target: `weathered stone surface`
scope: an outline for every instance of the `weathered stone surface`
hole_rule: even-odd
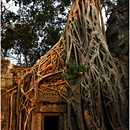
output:
[[[54,103],[59,101],[60,100],[60,96],[58,92],[53,90],[47,90],[47,88],[44,92],[40,93],[39,92],[38,99],[39,100],[41,100],[46,102],[50,102]]]
[[[129,16],[128,8],[128,4],[129,6],[128,0],[119,0],[117,6],[115,6],[108,21],[108,24],[109,26],[106,32],[107,38],[109,49],[114,57],[121,61],[122,68],[123,73],[124,81],[127,83],[123,84],[128,88],[128,69],[129,53],[129,23],[129,19],[128,14]]]
[[[16,129],[15,128],[15,122],[16,116],[15,114],[16,110],[15,106],[16,108],[16,96],[18,80],[20,79],[25,68],[25,67],[20,66],[16,66],[12,64],[11,64],[9,60],[6,60],[2,59],[1,62],[1,128],[2,130],[6,130],[10,129],[9,126],[10,123],[12,123],[12,130]],[[11,118],[11,114],[10,114],[11,112],[13,116]],[[11,119],[12,121],[12,122],[10,121]],[[12,92],[13,94],[10,93]],[[11,100],[12,98],[12,102]]]
[[[10,72],[10,71],[12,67],[12,65],[9,60],[2,60],[1,63],[1,89],[3,90],[8,88],[6,87],[10,88],[13,84],[12,75]]]
[[[108,26],[109,26],[106,32],[107,38],[109,49],[111,52],[113,56],[126,63],[127,65],[128,63],[128,58],[129,46],[128,48],[129,42],[129,31],[128,26],[129,28],[128,9],[128,5],[129,5],[127,0],[119,0],[118,4],[113,9],[110,17],[108,21]]]
[[[39,112],[66,112],[66,108],[67,110],[66,105],[67,104],[61,104],[59,105],[55,104],[48,104],[40,106],[37,110]]]
[[[11,70],[12,66],[9,60],[3,60],[2,58],[1,63],[1,95],[5,92],[10,88],[13,86],[13,82],[11,73],[10,72],[10,68]],[[8,130],[9,128],[8,129],[9,123],[9,95],[5,94],[7,95],[1,97],[1,126],[2,130]]]
[[[108,26],[109,26],[106,32],[107,39],[108,43],[109,49],[111,53],[115,59],[115,63],[118,69],[120,75],[120,79],[127,97],[128,100],[129,96],[129,62],[129,27],[129,13],[128,8],[129,10],[129,5],[128,0],[118,0],[118,4],[113,8],[112,12],[108,21]],[[126,125],[128,125],[128,122],[125,122]]]

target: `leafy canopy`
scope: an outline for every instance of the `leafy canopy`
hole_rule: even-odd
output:
[[[17,60],[17,64],[20,65],[29,66],[33,66],[40,58],[42,56],[59,40],[61,34],[65,27],[69,10],[72,3],[72,1],[70,0],[17,0],[13,0],[12,1],[15,5],[15,6],[19,7],[17,13],[15,13],[6,6],[11,2],[10,0],[6,0],[6,4],[2,1],[1,5],[2,15],[1,23],[2,27],[2,34],[1,32],[2,38],[2,55],[5,57],[10,57],[10,56],[15,54],[15,56]],[[113,5],[114,5],[116,1],[114,2],[110,0],[101,0],[102,7],[106,9],[106,15],[109,15],[111,11],[110,11]]]

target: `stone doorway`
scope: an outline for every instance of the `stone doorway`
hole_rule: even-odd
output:
[[[39,107],[36,109],[35,110],[32,114],[31,126],[31,130],[67,130],[67,123],[66,108],[66,104],[59,104],[61,105],[55,104],[39,104]]]
[[[67,130],[67,121],[66,114],[64,113],[57,113],[51,112],[53,113],[33,113],[32,116],[32,129],[30,130]]]
[[[43,122],[44,126],[44,129],[42,130],[59,130],[59,126],[60,128],[59,123],[59,115],[58,114],[54,115],[56,114],[50,114],[48,115],[44,115],[44,124]]]

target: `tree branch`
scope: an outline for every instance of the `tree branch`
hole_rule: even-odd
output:
[[[1,27],[3,28],[7,28],[15,32],[20,35],[25,35],[20,33],[18,31],[25,28],[27,26],[25,26],[21,28],[16,30],[7,26],[3,25]]]

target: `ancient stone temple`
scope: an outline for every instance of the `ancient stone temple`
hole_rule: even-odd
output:
[[[129,95],[129,1],[127,0],[118,0],[118,4],[112,9],[112,14],[109,19],[108,22],[109,27],[108,27],[106,32],[107,38],[107,42],[109,47],[110,53],[111,51],[112,56],[118,59],[119,63],[117,63],[119,67],[121,73],[122,70],[122,79],[121,77],[123,84],[124,88],[126,88],[126,94]],[[128,95],[127,97],[129,97]]]
[[[103,25],[104,24],[100,25],[99,20],[99,14],[101,14],[100,2],[95,0],[75,0],[72,5],[67,21],[66,28],[58,42],[31,68],[21,68],[15,67],[9,70],[13,75],[13,87],[6,92],[2,96],[10,92],[9,118],[8,129],[11,130],[109,130],[122,129],[128,128],[127,124],[128,120],[128,104],[127,99],[120,81],[120,76],[118,72],[117,68],[111,55],[108,49],[104,32]]]

